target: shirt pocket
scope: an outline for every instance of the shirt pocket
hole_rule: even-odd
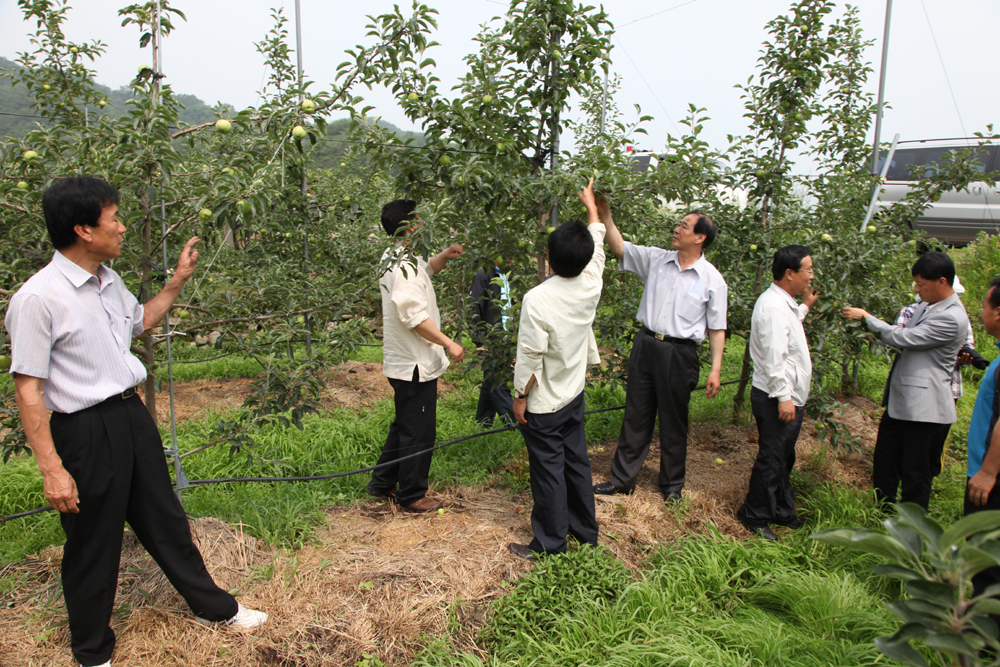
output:
[[[685,320],[693,323],[699,321],[705,311],[705,305],[708,299],[706,293],[703,298],[689,292],[681,297],[678,309],[678,315]]]

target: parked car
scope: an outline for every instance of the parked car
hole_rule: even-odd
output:
[[[943,192],[939,200],[931,203],[922,216],[910,222],[913,228],[920,230],[948,245],[963,246],[972,242],[981,230],[991,235],[1000,233],[1000,183],[991,187],[984,181],[973,181],[966,189]],[[904,198],[916,181],[933,174],[934,165],[952,151],[978,146],[979,139],[943,139],[899,142],[888,171],[879,202],[883,208]],[[983,147],[976,157],[984,174],[1000,170],[1000,145],[988,145]]]

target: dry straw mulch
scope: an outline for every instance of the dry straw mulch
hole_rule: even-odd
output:
[[[424,638],[452,631],[466,649],[476,652],[475,632],[487,619],[489,605],[531,566],[507,553],[508,541],[530,541],[531,493],[513,493],[501,489],[466,487],[432,490],[445,504],[445,514],[411,515],[382,499],[329,509],[327,524],[319,529],[314,543],[292,554],[265,547],[236,528],[213,519],[194,519],[191,526],[210,570],[222,587],[236,591],[244,604],[267,611],[272,618],[259,632],[247,635],[197,626],[186,607],[139,545],[130,540],[124,550],[114,626],[119,638],[114,664],[134,666],[189,665],[351,665],[371,653],[388,665],[408,665]],[[665,508],[656,487],[659,453],[655,440],[633,496],[600,499],[597,508],[602,540],[624,563],[637,570],[655,545],[715,527],[726,535],[749,537],[732,515],[742,500],[756,451],[756,429],[751,425],[699,425],[691,429],[684,504]],[[9,565],[1,575],[19,582],[15,592],[2,598],[0,613],[0,665],[71,665],[65,612],[58,584],[59,548],[52,548],[25,562]],[[797,447],[798,466],[829,480],[861,488],[866,486],[871,453],[834,455],[814,440],[815,424],[807,419]],[[854,398],[841,420],[871,448],[880,412],[872,401]],[[595,481],[606,479],[616,443],[608,442],[591,449]],[[510,467],[523,470],[523,461],[513,461]]]

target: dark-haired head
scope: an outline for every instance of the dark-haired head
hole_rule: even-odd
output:
[[[97,226],[103,209],[119,202],[119,191],[108,182],[97,178],[84,176],[63,178],[56,181],[43,193],[42,206],[48,232],[53,246],[59,251],[75,244],[78,237],[74,228],[78,225]]]
[[[987,287],[987,294],[986,299],[992,309],[1000,309],[1000,283],[1000,277],[992,279]]]
[[[809,247],[800,245],[790,245],[779,249],[775,252],[772,264],[772,274],[775,281],[782,280],[789,269],[795,272],[799,271],[802,267],[802,263],[803,259],[811,255],[811,250]]]
[[[710,218],[699,211],[695,210],[688,214],[690,216],[695,216],[694,233],[704,235],[704,240],[702,243],[702,249],[703,251],[711,245],[717,236],[717,229],[714,223]]]
[[[1000,339],[1000,278],[995,278],[988,283],[987,292],[983,300],[981,317],[982,323],[987,332],[994,337]]]
[[[388,203],[383,206],[381,214],[381,223],[384,229],[389,236],[398,236],[401,228],[405,228],[404,223],[414,219],[414,213],[416,206],[416,202],[412,200],[399,199]]]
[[[555,274],[565,278],[578,277],[594,255],[594,241],[587,227],[577,220],[572,220],[562,224],[548,235],[548,246],[549,264]]]
[[[933,251],[923,254],[912,267],[911,274],[914,278],[919,277],[926,281],[935,282],[943,277],[949,287],[953,286],[955,275],[954,263],[948,255],[942,252]]]

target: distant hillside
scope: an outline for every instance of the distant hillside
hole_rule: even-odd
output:
[[[0,138],[9,137],[20,139],[45,120],[27,116],[36,116],[37,112],[32,107],[32,101],[24,86],[13,86],[8,79],[1,79],[0,84]],[[315,168],[332,169],[339,165],[347,148],[349,119],[340,119],[329,123],[327,138],[317,146]],[[180,115],[182,122],[193,125],[213,121],[218,117],[211,107],[195,96],[175,92],[175,97],[185,108]],[[107,114],[113,118],[123,116],[127,111],[127,100],[131,98],[132,92],[126,85],[116,90],[98,84],[97,88],[105,94],[109,103],[103,110],[94,109],[93,113]],[[423,144],[423,135],[412,132],[401,132],[390,123],[380,122],[386,128],[397,131],[401,138],[413,138],[418,146]],[[17,64],[0,56],[0,69],[7,70],[20,69]]]
[[[8,137],[21,138],[38,124],[45,121],[35,118],[25,118],[21,116],[34,116],[38,113],[31,107],[32,101],[23,85],[13,86],[6,78],[0,81],[0,137]],[[176,99],[186,107],[180,114],[181,120],[189,124],[196,124],[214,120],[216,115],[212,108],[193,95],[176,94]],[[127,86],[115,90],[97,83],[96,88],[105,94],[110,104],[102,110],[94,109],[93,114],[106,114],[113,118],[123,116],[127,111],[126,101],[133,95]],[[17,64],[0,56],[0,69],[7,70],[21,69]],[[18,114],[13,116],[4,114]]]

